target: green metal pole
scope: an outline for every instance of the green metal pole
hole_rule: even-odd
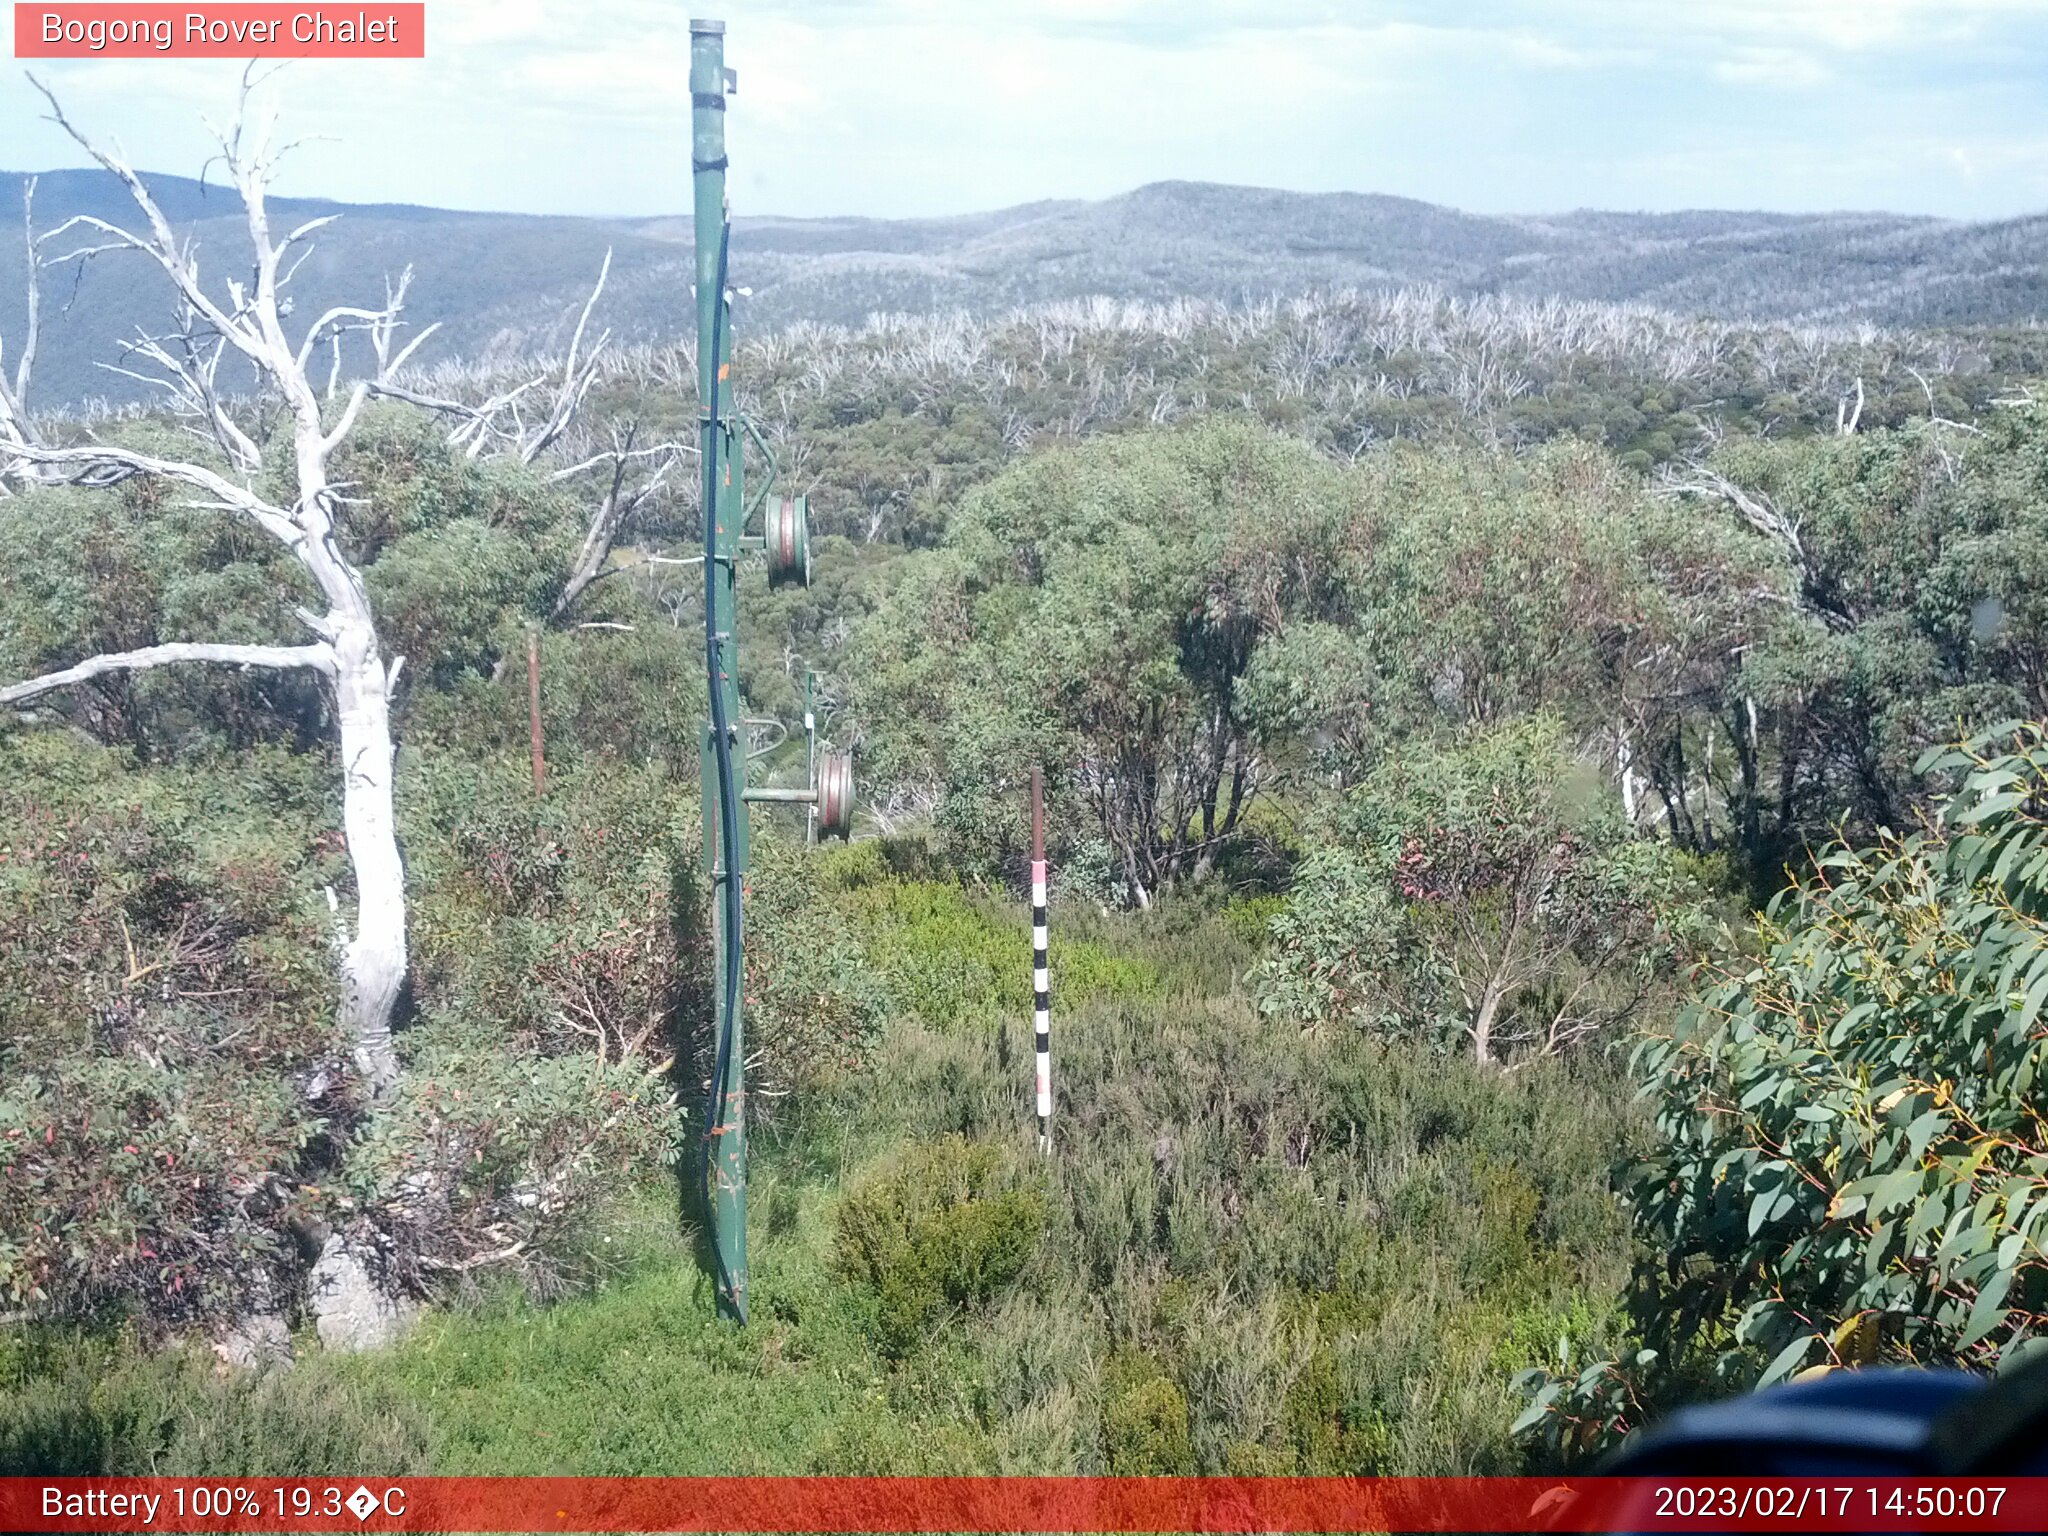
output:
[[[693,174],[700,415],[699,443],[704,476],[707,675],[712,712],[700,753],[706,858],[713,889],[716,1052],[706,1134],[709,1207],[721,1310],[744,1325],[747,1317],[746,1158],[744,1099],[743,952],[739,899],[747,866],[747,818],[743,800],[745,755],[738,738],[741,717],[736,649],[735,590],[744,502],[738,443],[732,420],[731,317],[726,287],[725,99],[728,81],[723,62],[723,22],[692,19],[690,83],[693,107]]]

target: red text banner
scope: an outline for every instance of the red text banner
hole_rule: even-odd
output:
[[[384,1478],[348,1476],[292,1479],[0,1478],[0,1529],[18,1532],[548,1532],[1297,1532],[1458,1530],[1471,1532],[2048,1531],[2048,1479],[1635,1479],[1065,1478]]]
[[[320,5],[259,3],[163,4],[97,0],[93,3],[14,4],[14,50],[16,58],[315,58],[320,57],[423,58],[425,53],[425,6],[423,2]]]

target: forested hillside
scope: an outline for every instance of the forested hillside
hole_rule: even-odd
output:
[[[738,217],[731,266],[750,330],[814,323],[860,327],[872,314],[961,312],[987,320],[1022,305],[1089,297],[1238,304],[1317,291],[1421,288],[1460,300],[1490,297],[1645,305],[1688,318],[1886,325],[2032,325],[2048,296],[2048,228],[2039,217],[1975,224],[1875,213],[1814,214],[1577,212],[1543,217],[1479,216],[1402,198],[1167,182],[1098,202],[1052,202],[942,219]],[[613,251],[610,320],[621,336],[667,340],[687,328],[691,282],[686,218],[587,220],[280,198],[280,217],[343,216],[322,232],[318,254],[298,276],[298,298],[317,313],[362,276],[416,269],[412,322],[440,324],[451,354],[476,360],[559,348],[607,249]],[[147,279],[132,263],[104,262],[54,272],[41,377],[46,404],[147,398],[135,380],[102,367],[160,317],[149,305]],[[160,175],[165,212],[206,251],[230,250],[239,236],[239,204],[231,187]],[[51,231],[76,214],[119,215],[124,193],[96,170],[47,172],[40,178],[35,224]],[[22,330],[21,240],[0,238],[0,333]],[[0,231],[18,229],[23,175],[0,174]]]
[[[1367,200],[1316,200],[1289,235],[1322,263],[1370,225],[1470,270],[1438,291],[1328,291],[1230,303],[1170,266],[1111,297],[861,321],[746,326],[733,361],[740,399],[819,533],[809,588],[741,579],[740,669],[763,781],[800,778],[803,674],[820,673],[823,734],[857,753],[864,803],[849,847],[807,848],[800,819],[757,807],[748,905],[754,1317],[743,1331],[714,1315],[695,1199],[708,1059],[698,757],[705,705],[693,356],[635,308],[673,247],[625,245],[572,350],[606,232],[571,262],[525,246],[549,303],[506,287],[544,349],[398,354],[405,314],[370,294],[361,390],[293,346],[328,299],[285,299],[261,250],[247,307],[214,315],[267,390],[244,398],[165,348],[179,391],[156,409],[0,417],[0,1471],[1490,1473],[1572,1465],[1675,1402],[1870,1359],[1992,1367],[2021,1355],[2048,1309],[2048,1270],[2031,1235],[2048,1171],[2034,1085],[2048,1025],[2048,748],[2048,367],[2035,330],[1717,320],[1557,297],[1565,278],[1479,293],[1534,248],[1588,275],[1627,243],[1641,284],[1671,252],[1748,251],[1775,240],[1796,273],[2001,237],[1894,220],[1487,220]],[[926,229],[755,227],[765,311],[771,236],[821,262],[889,241],[1035,249],[1102,288],[1087,241],[1132,252],[1206,198],[1199,269],[1303,283],[1228,189],[1173,188]],[[1057,1101],[1049,1156],[1031,1120],[1026,781],[1048,782]],[[403,984],[382,1014],[364,998],[370,881],[401,890]],[[359,297],[381,261],[338,243],[330,279]],[[441,226],[444,215],[386,209],[387,231]]]

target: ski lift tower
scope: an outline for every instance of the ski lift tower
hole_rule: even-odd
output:
[[[748,861],[748,805],[757,802],[806,804],[815,836],[850,835],[853,791],[850,755],[818,750],[812,680],[806,679],[805,719],[809,784],[803,788],[747,787],[752,727],[781,723],[749,719],[743,711],[738,682],[737,595],[743,553],[762,550],[770,586],[809,585],[811,568],[806,498],[773,496],[776,464],[766,439],[736,411],[732,377],[733,317],[728,277],[730,226],[726,189],[725,111],[737,79],[723,63],[724,22],[690,21],[695,281],[708,714],[701,750],[704,857],[712,886],[715,1054],[708,1093],[702,1170],[720,1310],[742,1324],[747,1320],[746,1175],[743,894]],[[744,444],[751,442],[764,463],[762,485],[751,505],[746,498]],[[763,533],[749,537],[744,528],[758,512]]]

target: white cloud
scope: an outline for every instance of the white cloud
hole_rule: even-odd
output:
[[[1781,47],[1740,46],[1712,66],[1716,78],[1734,84],[1794,90],[1807,90],[1826,85],[1834,78],[1833,71],[1810,50]]]
[[[1737,45],[1762,39],[1797,39],[1848,51],[1905,46],[1933,46],[1980,36],[1988,25],[2023,18],[2048,16],[2048,0],[1685,0],[1680,4],[1645,4],[1640,0],[1511,0],[1515,11],[1534,10],[1553,22],[1572,28],[1594,28],[1637,36],[1723,41]]]
[[[2000,141],[2031,142],[2048,123],[2048,0],[1440,0],[725,0],[728,57],[741,79],[730,117],[736,205],[754,212],[954,212],[1040,197],[1103,195],[1166,176],[1396,192],[1484,208],[1756,201],[1818,185],[1834,200],[1962,209],[2038,201],[2037,162],[1998,155]],[[687,14],[713,0],[432,0],[425,61],[301,61],[276,83],[289,132],[338,140],[308,146],[286,171],[284,191],[577,213],[676,211],[687,204]],[[119,136],[146,165],[196,173],[208,150],[197,117],[229,102],[237,66],[226,61],[52,62],[48,71],[84,123]],[[1939,122],[1944,150],[1913,160],[1915,182],[1874,145],[1847,180],[1803,176],[1843,123]],[[29,167],[77,162],[17,75],[0,75],[0,158]],[[1948,145],[1967,154],[1977,179],[1962,177]]]

